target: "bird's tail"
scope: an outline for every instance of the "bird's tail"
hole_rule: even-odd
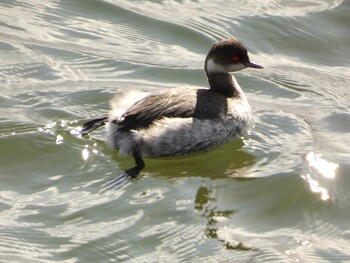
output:
[[[91,120],[83,124],[82,130],[80,132],[81,135],[84,136],[93,131],[99,128],[100,127],[105,125],[108,121],[108,117],[101,117],[103,118],[99,118]]]

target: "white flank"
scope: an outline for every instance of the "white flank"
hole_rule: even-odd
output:
[[[110,102],[111,110],[109,114],[109,118],[112,120],[118,119],[122,114],[136,102],[140,100],[149,94],[150,93],[131,90],[129,91],[123,91],[118,93],[112,98]]]

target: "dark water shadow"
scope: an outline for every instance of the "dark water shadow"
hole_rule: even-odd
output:
[[[122,172],[121,174],[117,176],[112,178],[102,185],[102,187],[101,191],[103,192],[111,190],[122,190],[126,188],[127,186],[131,184],[133,178],[125,172]]]
[[[242,140],[236,140],[209,151],[189,156],[179,157],[168,159],[146,159],[146,167],[145,171],[150,172],[155,177],[173,178],[176,177],[198,177],[215,179],[233,177],[245,177],[244,168],[255,163],[256,161],[254,156],[246,152],[241,148],[244,144]]]

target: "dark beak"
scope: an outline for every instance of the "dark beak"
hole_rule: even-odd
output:
[[[247,67],[260,69],[264,68],[264,67],[256,63],[250,61],[243,64]]]

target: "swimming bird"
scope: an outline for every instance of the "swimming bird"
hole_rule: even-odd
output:
[[[259,69],[264,67],[250,61],[247,50],[239,40],[232,38],[217,42],[213,45],[206,57],[204,67],[209,84],[209,88],[199,87],[181,87],[155,92],[137,101],[130,107],[120,114],[114,108],[108,116],[91,120],[85,123],[80,134],[84,135],[108,123],[107,144],[113,148],[119,149],[120,154],[134,156],[136,166],[125,171],[131,176],[136,176],[145,166],[143,157],[164,157],[181,156],[204,151],[227,142],[236,137],[248,128],[251,118],[251,109],[246,97],[236,80],[230,73],[242,70],[248,67]]]

